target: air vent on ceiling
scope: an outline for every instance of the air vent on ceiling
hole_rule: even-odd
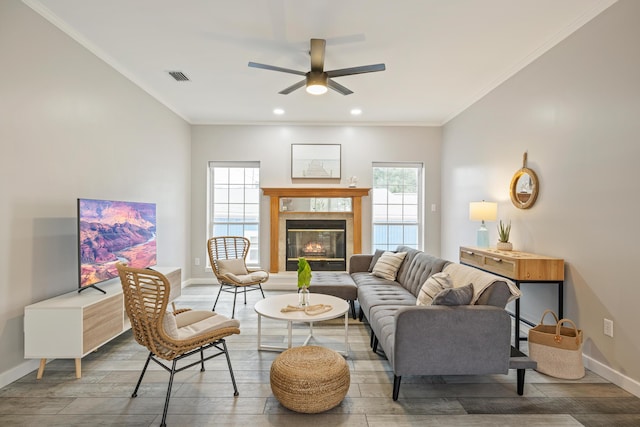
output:
[[[190,81],[190,80],[183,72],[179,71],[168,71],[169,74],[177,81]]]

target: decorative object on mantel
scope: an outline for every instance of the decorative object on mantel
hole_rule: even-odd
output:
[[[523,155],[523,167],[514,174],[510,184],[510,194],[511,200],[514,206],[520,209],[527,209],[533,206],[537,198],[539,190],[539,183],[536,173],[532,170],[526,167],[528,154],[526,151]]]
[[[358,177],[356,176],[351,176],[349,179],[349,188],[355,188],[357,184],[358,180]]]
[[[471,202],[469,208],[469,218],[473,221],[481,221],[481,226],[477,232],[477,246],[483,248],[489,248],[489,240],[488,231],[485,225],[485,221],[495,221],[497,218],[497,203],[483,201],[481,202]]]
[[[309,289],[310,283],[312,276],[311,272],[311,268],[308,262],[304,257],[300,257],[298,261],[298,269],[297,274],[299,302],[299,307],[306,307],[310,305],[309,298]]]
[[[509,242],[509,238],[511,227],[511,220],[508,225],[504,223],[500,219],[498,227],[498,236],[497,248],[498,250],[509,251],[513,250],[512,242]]]

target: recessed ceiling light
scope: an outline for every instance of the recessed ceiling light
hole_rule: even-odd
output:
[[[358,115],[362,114],[362,110],[358,108],[354,108],[350,111],[351,115]]]
[[[285,113],[284,109],[280,108],[275,108],[273,111],[274,114],[279,115],[283,115]]]

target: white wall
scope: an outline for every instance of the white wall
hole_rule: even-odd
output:
[[[432,127],[317,126],[298,126],[275,125],[271,126],[193,126],[192,131],[192,256],[201,258],[201,266],[192,266],[192,278],[212,278],[212,273],[205,271],[206,247],[206,191],[208,161],[261,161],[261,187],[314,186],[347,186],[349,177],[354,175],[359,178],[358,187],[372,187],[372,161],[425,162],[425,205],[437,204],[437,212],[425,211],[426,224],[424,240],[426,250],[435,255],[439,254],[440,244],[440,159],[441,129]],[[338,143],[342,145],[342,180],[290,180],[290,152],[292,143]],[[261,210],[261,266],[269,268],[269,198],[263,196]],[[371,224],[371,198],[366,196],[363,200],[363,224]],[[371,247],[371,229],[366,225],[363,229],[363,252],[369,252]]]
[[[25,305],[77,289],[76,200],[80,197],[157,202],[158,224],[158,264],[183,267],[183,277],[188,277],[190,188],[190,129],[189,125],[19,1],[3,0],[0,4],[0,54],[3,66],[3,77],[0,82],[0,172],[0,387],[18,378],[38,364],[24,363],[23,314]]]
[[[478,224],[468,221],[468,202],[485,199],[499,202],[499,218],[513,221],[512,239],[515,249],[561,257],[566,260],[565,315],[578,323],[586,335],[585,354],[594,361],[594,369],[600,369],[618,383],[624,383],[640,394],[640,343],[638,305],[640,294],[636,255],[640,234],[637,215],[640,205],[633,176],[640,160],[640,52],[637,46],[640,35],[640,1],[621,0],[445,126],[443,131],[442,198],[443,207],[442,256],[456,259],[459,244],[474,244]],[[540,178],[540,196],[530,210],[517,210],[509,200],[509,185],[512,175],[522,166],[522,153],[528,150],[530,166]],[[554,285],[523,285],[523,316],[537,322],[543,308],[556,308]],[[614,320],[614,339],[603,335],[603,318]],[[492,242],[498,239],[494,224],[489,224]]]

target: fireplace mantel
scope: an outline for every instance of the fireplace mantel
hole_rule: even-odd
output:
[[[262,188],[264,196],[270,196],[270,272],[274,273],[278,273],[279,235],[280,214],[287,215],[287,213],[280,212],[280,198],[295,197],[336,198],[352,198],[353,230],[353,254],[359,254],[362,250],[362,197],[369,195],[370,188],[340,188],[336,187],[330,188],[298,187],[292,188]]]

